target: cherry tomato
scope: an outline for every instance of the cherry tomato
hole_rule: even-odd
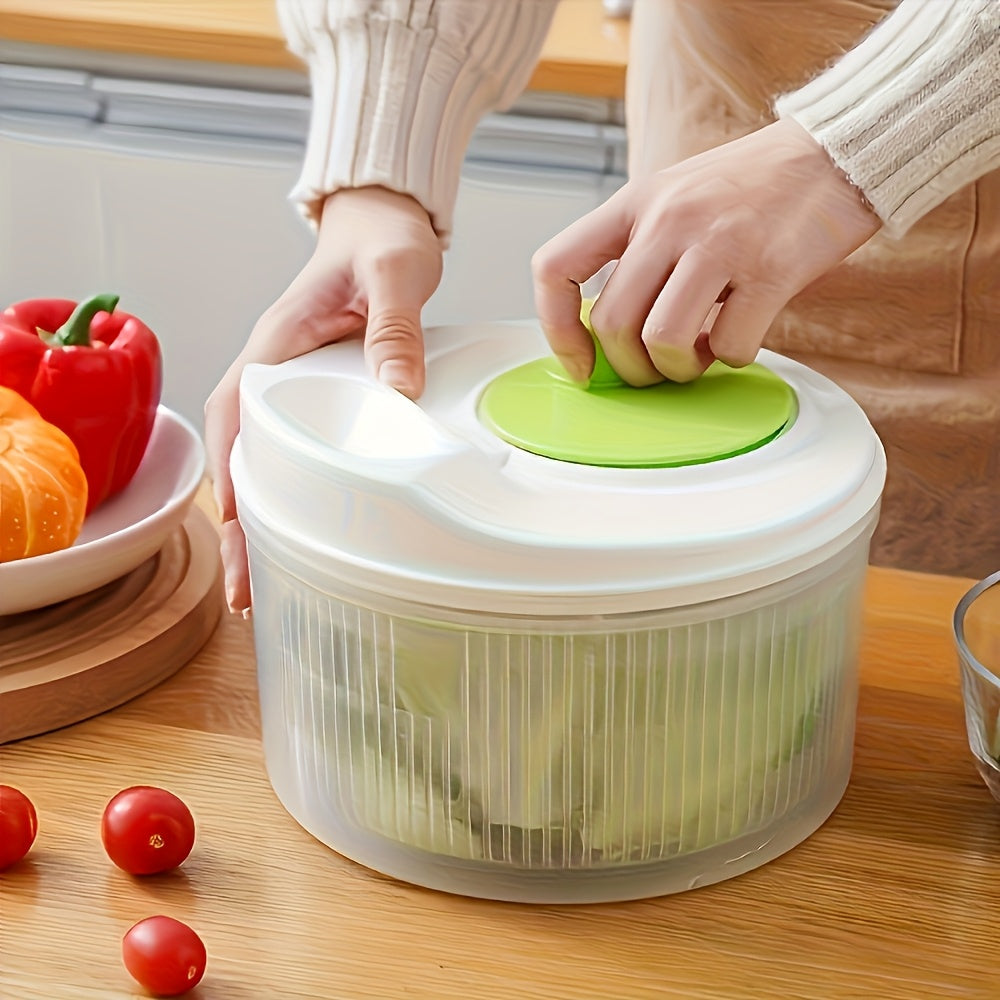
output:
[[[0,785],[0,871],[8,868],[26,855],[31,847],[37,834],[37,815],[32,802],[20,790],[8,785]]]
[[[195,826],[190,810],[180,798],[165,789],[148,786],[135,786],[120,791],[109,801],[102,816],[101,837],[106,851],[114,864],[130,874],[143,875],[165,872],[180,865],[189,855],[195,841]]]
[[[178,996],[195,987],[204,975],[206,963],[206,949],[198,934],[186,924],[168,916],[157,915],[145,918],[130,928],[123,938],[122,947],[123,963],[130,974],[145,988],[156,996],[167,997]]]

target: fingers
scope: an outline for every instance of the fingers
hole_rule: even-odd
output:
[[[363,318],[345,309],[343,305],[332,314],[312,311],[304,303],[310,301],[282,297],[259,320],[246,344],[206,402],[205,411],[206,462],[220,519],[224,522],[236,517],[235,502],[229,470],[230,455],[239,429],[239,384],[244,367],[250,363],[276,364],[358,331],[363,325]]]
[[[245,611],[250,605],[249,572],[247,564],[244,537],[237,518],[235,498],[229,467],[232,449],[239,430],[239,387],[243,369],[250,363],[274,364],[304,353],[324,343],[345,337],[363,325],[363,318],[343,307],[332,315],[305,311],[304,300],[283,297],[261,317],[243,349],[208,398],[205,408],[205,437],[207,470],[213,486],[213,494],[222,526],[222,557],[225,573],[227,602],[231,612]]]
[[[221,555],[225,576],[225,591],[228,608],[232,612],[242,612],[246,615],[251,605],[250,579],[245,537],[239,522],[235,517],[223,523],[221,530]]]
[[[712,327],[709,337],[711,352],[717,358],[732,367],[742,367],[754,361],[767,332],[776,317],[790,297],[789,293],[769,287],[759,286],[752,288],[737,287],[728,295]]]
[[[625,188],[606,203],[557,235],[537,252],[532,263],[535,282],[536,311],[551,348],[574,379],[586,382],[594,365],[592,339],[580,319],[580,285],[609,261],[619,261],[591,311],[591,325],[612,367],[625,382],[638,387],[664,380],[689,381],[701,375],[715,359],[708,338],[702,335],[713,309],[729,285],[731,274],[728,268],[697,244],[675,252],[671,233],[658,226],[637,235]]]
[[[397,308],[382,308],[372,313],[366,335],[366,355],[378,380],[412,399],[416,399],[422,394],[425,384],[425,371],[423,347],[423,336],[419,309]]]
[[[581,300],[580,285],[594,275],[607,263],[618,259],[627,246],[631,224],[625,208],[624,198],[616,194],[601,206],[564,230],[537,251],[532,260],[536,310],[542,328],[552,350],[575,381],[584,382],[589,378],[595,362],[593,342],[580,318]]]
[[[685,251],[657,296],[641,327],[641,346],[658,373],[671,381],[686,382],[699,377],[716,358],[707,338],[701,336],[712,313],[728,287],[730,279],[729,270],[697,244]]]
[[[369,292],[369,311],[365,342],[365,352],[368,363],[377,379],[412,399],[417,399],[424,390],[425,380],[424,346],[421,311],[438,283],[428,280],[425,263],[406,252],[383,255],[371,263],[367,277]]]
[[[645,386],[662,381],[663,377],[647,353],[640,336],[646,316],[673,263],[662,252],[657,253],[640,241],[629,243],[591,311],[591,324],[610,365],[626,383],[635,386]]]
[[[229,471],[230,454],[239,429],[239,404],[238,399],[239,379],[243,364],[233,364],[207,400],[205,408],[205,436],[207,472],[212,482],[214,499],[220,521],[224,523],[236,517],[235,502]]]
[[[655,236],[635,239],[620,252],[620,260],[591,312],[591,324],[613,369],[629,384],[640,387],[667,379],[681,383],[697,379],[717,359],[737,368],[752,362],[769,327],[789,296],[768,284],[733,289],[732,269],[698,242],[686,248],[676,260],[666,240]],[[550,266],[554,274],[570,272],[579,275],[596,260],[580,250],[579,260],[586,261],[572,272],[574,247],[567,243],[568,250],[542,260],[541,274]],[[567,351],[572,324],[560,314],[557,322],[565,325],[544,327],[555,352]],[[579,299],[575,284],[567,283],[576,292],[573,298],[574,316],[578,318]],[[563,365],[576,364],[581,350],[569,361],[563,357]],[[560,307],[568,317],[569,306]]]

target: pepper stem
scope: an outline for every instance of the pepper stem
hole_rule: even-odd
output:
[[[91,323],[95,315],[100,312],[113,312],[119,300],[119,295],[105,293],[92,296],[80,302],[66,322],[55,331],[50,341],[61,346],[89,346],[91,342],[90,331]]]

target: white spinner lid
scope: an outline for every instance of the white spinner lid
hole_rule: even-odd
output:
[[[860,407],[830,380],[795,362],[763,350],[757,360],[792,386],[798,405],[793,419],[782,433],[751,451],[707,463],[669,468],[609,468],[580,465],[533,455],[498,438],[477,417],[478,401],[495,376],[549,352],[538,324],[524,321],[426,330],[427,389],[418,404],[374,382],[365,368],[360,342],[338,344],[277,366],[248,365],[241,383],[242,423],[232,469],[241,518],[274,535],[332,577],[395,597],[453,608],[519,614],[604,614],[676,607],[753,590],[817,565],[872,525],[884,484],[886,459],[878,438]]]

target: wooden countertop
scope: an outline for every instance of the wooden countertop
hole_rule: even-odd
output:
[[[57,0],[0,0],[0,37],[15,41],[187,60],[199,60],[276,68],[302,68],[298,60],[287,50],[276,16],[275,0]],[[601,0],[562,0],[530,87],[592,96],[618,98],[623,96],[628,43],[628,21],[604,17]]]
[[[769,865],[731,881],[684,894],[625,904],[559,908],[499,904],[451,896],[404,885],[362,869],[314,841],[282,809],[268,785],[260,743],[251,625],[228,616],[195,660],[161,687],[114,711],[70,728],[0,748],[0,776],[34,798],[41,829],[32,852],[0,880],[0,994],[11,1000],[115,1000],[135,996],[120,961],[120,937],[134,921],[153,913],[167,912],[196,926],[209,948],[208,973],[191,1000],[384,1000],[397,997],[465,1000],[676,997],[685,1000],[944,1000],[996,1000],[1000,995],[996,918],[1000,910],[1000,810],[976,775],[966,742],[955,658],[949,640],[949,614],[970,581],[872,569],[867,595],[856,762],[847,796],[828,823],[803,845]],[[186,799],[199,822],[196,849],[180,871],[135,881],[111,866],[97,836],[101,809],[114,792],[132,783],[165,784]]]

